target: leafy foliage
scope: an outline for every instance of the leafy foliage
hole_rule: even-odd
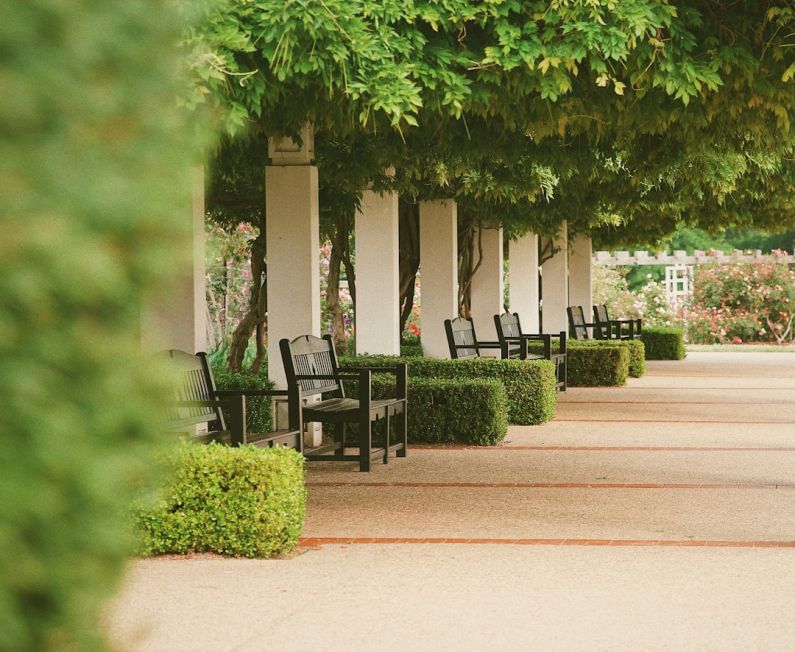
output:
[[[124,560],[134,547],[126,517],[135,488],[154,472],[149,462],[159,433],[159,400],[165,394],[163,378],[140,353],[139,329],[142,301],[183,261],[175,252],[188,250],[184,207],[190,205],[191,144],[175,100],[179,92],[177,55],[173,46],[182,25],[169,4],[147,0],[133,0],[120,4],[78,0],[67,3],[45,0],[6,4],[0,24],[0,75],[7,100],[0,104],[0,206],[5,230],[0,242],[0,402],[4,436],[0,462],[0,650],[94,650],[102,647],[97,628],[102,603],[115,591]],[[197,133],[203,130],[200,114],[191,119]]]
[[[168,459],[168,480],[154,504],[141,506],[135,515],[142,555],[154,555],[170,553],[211,552],[232,556],[265,558],[288,552],[294,548],[302,529],[306,503],[303,457],[294,449],[280,448],[260,449],[248,446],[234,448],[213,444],[207,445],[183,444],[171,452]]]

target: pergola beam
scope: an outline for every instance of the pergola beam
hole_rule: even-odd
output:
[[[677,265],[749,263],[762,261],[795,264],[795,256],[784,252],[780,254],[763,254],[761,250],[756,250],[751,253],[736,249],[731,255],[721,251],[711,251],[707,252],[696,250],[689,256],[685,251],[677,250],[672,255],[665,252],[650,256],[647,251],[636,251],[632,253],[625,251],[608,252],[604,251],[595,252],[593,256],[593,263],[603,265],[626,265],[630,266],[639,265]]]

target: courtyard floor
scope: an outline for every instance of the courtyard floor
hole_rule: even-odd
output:
[[[108,628],[116,645],[129,650],[327,650],[331,651],[430,650],[791,650],[795,642],[795,353],[699,353],[679,362],[649,362],[647,375],[620,388],[573,388],[560,397],[556,421],[542,426],[511,427],[504,445],[492,448],[411,448],[409,455],[361,475],[352,464],[311,463],[308,467],[309,506],[301,547],[291,559],[259,561],[203,557],[133,561],[124,587],[108,614]]]

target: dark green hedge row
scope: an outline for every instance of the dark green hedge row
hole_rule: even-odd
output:
[[[617,386],[625,384],[629,371],[629,347],[617,345],[610,342],[599,343],[595,342],[584,342],[579,345],[570,347],[567,357],[568,365],[568,382],[570,386]]]
[[[407,344],[402,344],[400,347],[400,351],[401,357],[423,357],[423,350],[421,344],[416,343],[409,343]]]
[[[641,337],[646,349],[646,359],[651,360],[680,360],[686,356],[684,341],[684,334],[682,329],[667,327],[655,327],[657,328],[644,327],[642,333]]]
[[[601,340],[579,341],[571,341],[569,350],[573,350],[584,347],[608,347],[619,346],[628,349],[628,375],[631,377],[640,377],[645,373],[646,367],[645,361],[646,359],[644,343],[640,340]]]
[[[411,357],[402,358],[390,356],[357,356],[341,358],[341,365],[366,366],[380,366],[405,361],[408,365],[410,386],[413,378],[458,379],[497,379],[503,384],[508,400],[508,423],[527,425],[542,423],[554,419],[556,407],[556,385],[554,364],[543,360],[535,361],[503,360],[488,358],[465,360],[453,360]]]
[[[250,371],[235,372],[220,366],[214,366],[213,373],[217,388],[221,390],[246,389],[259,389],[268,390],[273,389],[274,385],[264,373],[254,373]],[[246,397],[247,431],[254,433],[272,432],[272,402],[270,397],[250,397]],[[224,415],[228,420],[228,414]]]
[[[140,542],[140,552],[146,556],[170,553],[212,552],[230,556],[255,557],[269,557],[293,550],[302,529],[306,503],[303,457],[295,450],[283,448],[261,449],[248,446],[234,448],[213,444],[207,445],[183,444],[173,450],[167,460],[168,480],[159,498],[150,506],[139,508],[136,514],[136,526]]]
[[[623,385],[629,375],[641,375],[646,370],[642,343],[635,341],[606,341],[594,340],[584,341],[568,340],[567,345],[567,381],[569,386],[610,386]],[[534,353],[542,353],[543,347],[541,343],[533,342],[527,348]],[[625,355],[616,354],[614,350],[623,350]]]
[[[508,402],[503,385],[496,379],[473,379],[451,380],[415,377],[410,379],[408,390],[409,409],[408,418],[408,437],[410,443],[460,443],[478,445],[493,445],[499,443],[507,433],[507,412]],[[395,383],[386,376],[380,375],[373,380],[373,393],[378,399],[395,395]]]

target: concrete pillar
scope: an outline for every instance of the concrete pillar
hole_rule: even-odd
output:
[[[363,193],[360,211],[355,215],[355,256],[357,303],[356,308],[356,352],[360,353],[400,355],[399,310],[399,240],[398,195],[393,193],[378,194],[368,190]]]
[[[166,349],[177,349],[192,353],[207,350],[206,283],[205,277],[204,192],[204,177],[202,168],[197,168],[193,174],[192,200],[189,211],[185,211],[190,220],[190,226],[185,238],[186,250],[176,254],[179,259],[179,272],[164,283],[159,294],[143,307],[141,317],[141,345],[143,350],[151,352]]]
[[[538,236],[533,233],[527,233],[511,241],[509,247],[509,301],[510,311],[518,313],[523,330],[528,333],[540,333],[539,289]]]
[[[270,138],[268,147],[269,163],[265,169],[266,213],[266,249],[268,305],[268,376],[280,389],[287,385],[278,342],[283,338],[291,339],[304,334],[320,335],[319,209],[317,167],[313,164],[314,154],[313,130],[309,126],[304,129],[301,145],[287,138]],[[305,445],[310,446],[321,445],[322,435],[320,424],[309,424],[305,434]],[[285,404],[278,404],[277,422],[286,423]]]
[[[286,138],[269,139],[269,154],[270,162],[265,171],[266,207],[266,252],[268,283],[268,376],[279,387],[285,387],[285,377],[278,341],[283,338],[292,339],[303,334],[320,335],[319,223],[318,186],[318,171],[312,160],[314,155],[312,132],[309,128],[304,132],[302,146]]]
[[[471,292],[471,315],[478,338],[484,340],[496,340],[497,336],[493,318],[495,314],[501,314],[504,308],[503,255],[503,228],[483,228],[480,233],[480,241],[482,248],[482,258],[479,266],[472,279]],[[499,356],[498,351],[487,351],[494,356]]]
[[[457,239],[457,205],[452,199],[420,202],[420,267],[421,301],[421,341],[424,353],[430,357],[448,358],[449,354],[443,322],[458,316],[458,262]]]
[[[555,333],[561,331],[568,331],[568,325],[566,309],[569,305],[568,292],[568,256],[567,227],[564,221],[554,239],[544,238],[542,249],[547,257],[550,244],[554,254],[543,263],[541,269],[542,327],[544,333]]]
[[[585,314],[589,321],[593,303],[592,290],[592,244],[590,236],[583,234],[578,234],[573,240],[569,255],[569,304],[573,306],[582,305]]]

